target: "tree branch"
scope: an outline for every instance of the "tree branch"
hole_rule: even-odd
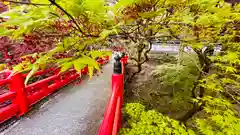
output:
[[[177,38],[175,39],[180,40],[180,38],[176,35],[174,33],[167,24],[166,27],[167,29],[168,27],[168,30],[172,37]]]
[[[137,42],[137,41],[133,39],[134,38],[130,36],[129,33],[128,34],[125,30],[121,29],[122,30],[124,35],[129,38],[129,39],[135,43]]]
[[[138,65],[134,65],[137,67],[137,71],[135,72],[130,76],[128,81],[131,82],[136,75],[142,71],[142,64],[145,62],[141,62],[141,56],[144,49],[144,47],[138,46],[137,59],[135,58],[130,58],[130,59],[135,61],[137,64]]]
[[[57,14],[52,12],[48,12],[54,16],[58,17],[59,18],[61,17]]]
[[[149,41],[148,40],[149,44],[149,48],[143,53],[145,54],[143,54],[145,59],[139,63],[141,64],[141,65],[148,61],[149,60],[148,55],[149,51],[150,52],[152,48],[152,43]]]
[[[141,23],[137,25],[137,30],[139,34],[140,35],[144,37],[145,35],[142,34],[140,30],[140,26],[144,25],[140,22]]]
[[[130,83],[136,75],[142,71],[142,64],[139,64],[138,62],[137,66],[138,70],[131,75],[128,80]]]
[[[118,42],[120,45],[125,46],[122,42],[115,38],[114,40]]]
[[[226,91],[226,92],[230,97],[231,95],[232,100],[234,100],[239,106],[240,104],[240,103],[230,92]]]
[[[146,61],[150,60],[149,59],[147,55],[151,50],[152,49],[152,45],[151,41],[147,41],[149,42],[149,46],[148,50],[146,50],[144,54]]]
[[[132,57],[128,59],[135,61],[137,63],[138,63],[137,59]]]
[[[38,6],[48,6],[51,4],[44,4],[36,3],[22,2],[10,0],[3,0],[3,2],[7,2],[19,4],[31,5]]]
[[[49,0],[51,3],[52,4],[56,6],[57,7],[67,15],[73,22],[76,26],[80,32],[81,33],[84,35],[86,34],[84,33],[83,30],[82,31],[80,27],[72,15],[62,8],[60,5],[55,2],[55,0]]]
[[[160,0],[156,0],[156,1],[153,5],[154,11],[156,8],[155,7],[158,3]]]
[[[188,120],[193,117],[196,113],[202,111],[204,106],[204,104],[201,104],[199,107],[198,103],[194,103],[196,104],[193,104],[193,108],[190,109],[183,117],[179,119],[181,122],[186,123],[187,121]]]
[[[197,79],[195,81],[193,85],[193,87],[191,91],[192,95],[193,98],[197,98],[198,97],[195,91],[199,83],[199,79],[200,80],[202,76],[201,77],[201,73],[199,73],[199,75]]]
[[[219,82],[221,86],[224,90],[225,91],[221,92],[223,95],[224,96],[227,98],[230,98],[230,100],[232,100],[236,102],[236,103],[240,105],[240,102],[233,96],[235,95],[233,95],[229,92],[227,88],[225,88],[224,84],[221,82]],[[236,93],[235,90],[234,92]],[[237,92],[237,94],[238,94],[238,93]],[[231,97],[229,97],[229,96],[230,96]]]

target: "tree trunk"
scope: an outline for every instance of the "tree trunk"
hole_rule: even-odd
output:
[[[202,111],[203,109],[203,105],[199,106],[196,102],[194,105],[193,103],[193,108],[192,108],[181,118],[178,120],[184,123],[186,123],[186,121],[193,117],[196,113]]]
[[[192,90],[192,94],[194,94],[191,96],[195,97],[196,96],[195,94],[195,90],[198,84],[198,81],[203,79],[204,75],[209,73],[210,67],[210,63],[211,63],[210,59],[207,58],[205,54],[197,52],[200,63],[201,66],[203,70],[201,71],[199,76],[197,80],[197,84],[196,82]],[[199,106],[199,103],[194,103],[192,108],[181,118],[179,120],[184,123],[186,123],[186,121],[193,117],[196,113],[203,110],[204,104],[203,104]],[[205,88],[201,86],[200,87],[199,86],[200,90],[198,97],[201,98],[203,97],[205,92]]]
[[[144,52],[145,47],[138,46],[138,49],[137,54],[138,52],[137,57],[138,58],[133,60],[138,64],[136,64],[137,70],[136,72],[135,72],[129,77],[128,82],[130,83],[132,82],[134,77],[139,73],[142,71],[142,65],[149,60],[148,55],[149,51],[150,52],[152,48],[152,44],[149,40],[149,46],[147,50],[145,51]],[[141,60],[142,56],[144,57],[144,60]]]

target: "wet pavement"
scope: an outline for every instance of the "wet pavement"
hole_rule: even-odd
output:
[[[76,86],[70,85],[58,91],[52,95],[42,104],[16,122],[11,126],[7,129],[3,131],[0,135],[96,135],[103,116],[108,99],[110,94],[112,69],[112,62],[103,67],[103,73],[98,76],[94,76],[90,81],[88,78],[83,79],[82,83]]]

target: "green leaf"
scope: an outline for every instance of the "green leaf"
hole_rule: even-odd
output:
[[[0,28],[1,29],[0,32],[0,36],[11,36],[14,32],[14,30],[9,30],[2,28]]]
[[[92,66],[88,66],[88,70],[90,78],[91,79],[93,75],[94,67]]]
[[[146,12],[139,13],[140,16],[144,18],[151,18],[156,17],[160,15],[165,11],[167,10],[165,8],[161,8],[156,11]]]
[[[99,72],[100,70],[98,63],[93,59],[87,56],[83,55],[82,54],[82,58],[81,56],[78,60],[77,58],[77,63],[87,65],[92,67],[98,70]]]
[[[73,62],[74,66],[74,68],[78,71],[76,72],[81,72],[81,71],[85,66],[86,68],[86,64],[82,64],[81,62],[78,62],[79,60],[80,59],[76,60]]]
[[[31,0],[32,3],[45,4],[50,4],[49,0]]]
[[[44,69],[48,66],[47,65],[46,63],[41,63],[43,64],[39,64],[39,68],[42,70],[46,70]]]
[[[228,72],[232,73],[236,72],[236,69],[233,67],[227,66],[226,68],[226,72]]]
[[[114,5],[112,9],[113,9],[114,12],[120,12],[122,11],[119,9],[123,9],[123,8],[131,5],[138,2],[140,0],[120,0],[117,2],[118,3]]]
[[[30,72],[26,77],[25,81],[25,85],[27,85],[28,82],[31,77],[38,71],[39,67],[37,65],[33,65],[32,70]]]
[[[58,52],[64,52],[64,49],[61,43],[59,43],[56,48],[52,49],[53,50],[48,51],[47,56],[49,56],[50,57]]]
[[[13,67],[13,71],[22,71],[23,64],[22,66],[21,62],[20,64],[18,64]]]
[[[72,45],[78,41],[79,41],[79,37],[71,37],[73,36],[65,38],[63,40],[63,45],[61,45],[65,48],[63,49],[67,49]]]
[[[100,36],[103,40],[104,39],[110,35],[111,34],[116,33],[117,34],[118,33],[116,29],[114,29],[108,30],[107,29],[103,30],[100,34]]]
[[[89,52],[90,56],[94,59],[98,57],[110,56],[111,58],[112,52],[110,51],[96,51],[94,50]]]
[[[72,62],[68,62],[63,64],[62,64],[60,72],[64,72],[71,68],[73,64]]]
[[[3,28],[5,27],[0,27],[0,36],[2,32],[3,33],[8,29]]]
[[[192,130],[188,130],[188,134],[191,135],[195,135],[195,132]]]
[[[58,65],[62,65],[64,63],[68,62],[72,60],[72,58],[61,58],[63,59],[59,59],[55,61]]]
[[[94,13],[103,13],[104,11],[104,7],[105,1],[103,0],[84,0],[83,5],[85,8],[87,10]]]

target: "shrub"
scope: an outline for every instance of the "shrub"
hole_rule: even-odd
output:
[[[212,116],[204,119],[196,119],[194,128],[187,127],[183,124],[176,120],[170,118],[154,110],[145,110],[145,108],[142,104],[136,103],[127,103],[123,111],[125,115],[129,117],[127,121],[128,127],[121,128],[120,135],[193,135],[197,134],[210,135],[238,135],[240,132],[240,119],[236,117],[234,111],[230,109],[232,104],[227,104],[228,102],[224,100],[217,100],[210,97],[205,100],[212,100],[212,102],[219,102],[219,104],[225,103],[225,111],[220,110],[223,109],[221,105],[217,107],[215,105],[215,111],[212,107],[213,103],[212,105],[208,104],[206,108],[204,109],[206,113]]]
[[[178,135],[193,135],[195,134],[193,130],[188,129],[182,124],[175,120],[161,114],[156,111],[152,110],[145,111],[145,107],[142,105],[138,103],[128,103],[130,104],[126,104],[126,106],[124,109],[124,113],[130,117],[127,121],[130,127],[128,128],[124,128],[120,131],[120,135],[169,135],[173,134]]]

